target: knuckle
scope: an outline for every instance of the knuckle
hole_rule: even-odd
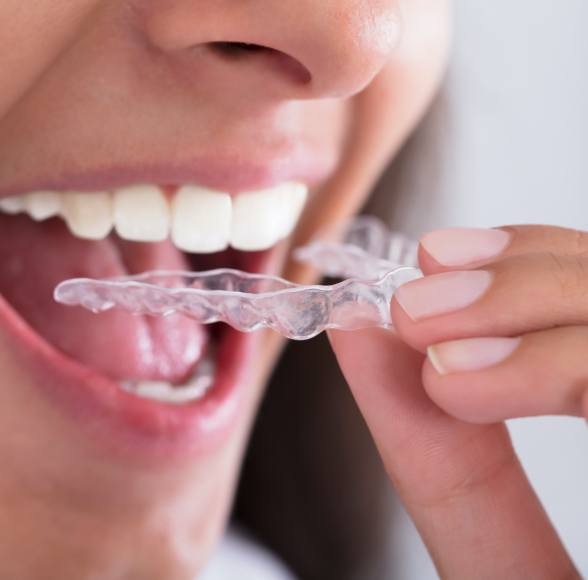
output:
[[[584,256],[588,257],[588,233],[584,231],[580,230],[572,230],[572,250],[575,255]]]
[[[579,298],[585,298],[588,294],[588,259],[580,255],[562,256],[551,252],[546,255],[549,262],[549,272],[557,287],[562,298],[567,301],[575,301]]]
[[[548,395],[551,407],[558,414],[573,416],[581,416],[585,405],[588,401],[588,361],[585,355],[588,349],[588,326],[581,324],[569,326],[563,326],[537,334],[543,352],[554,352],[554,369],[557,369],[558,382],[549,381]]]
[[[502,228],[512,234],[523,250],[540,251],[548,251],[549,248],[559,248],[560,253],[567,255],[579,255],[588,257],[588,232],[578,229],[553,226],[531,225],[510,225]]]
[[[583,362],[578,367],[578,374],[572,382],[570,392],[572,414],[576,414],[578,409],[585,409],[588,413],[588,364],[582,355]],[[588,349],[588,326],[579,326],[568,328],[568,333],[569,339],[568,343],[564,343],[564,347],[569,352],[578,352],[578,348],[584,354]]]
[[[453,465],[453,469],[448,468],[452,464],[439,469],[436,473],[436,486],[433,492],[421,495],[418,499],[414,497],[410,498],[410,502],[422,508],[429,509],[465,501],[474,496],[484,489],[489,487],[502,478],[508,478],[520,465],[512,445],[508,442],[499,453],[486,460],[471,460],[466,470]],[[471,452],[477,449],[479,439],[488,437],[489,433],[496,430],[496,425],[491,425],[479,430],[478,435],[468,442],[460,451],[463,456],[471,458]],[[411,491],[405,490],[409,496]]]
[[[449,504],[463,500],[474,495],[484,488],[490,486],[496,481],[510,473],[518,465],[513,454],[505,457],[498,463],[490,466],[490,468],[477,473],[475,470],[452,482],[452,484],[436,497],[434,503],[437,505]]]

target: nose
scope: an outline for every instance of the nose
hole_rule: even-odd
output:
[[[277,95],[294,99],[346,98],[359,92],[380,72],[398,41],[400,24],[398,0],[151,0],[138,7],[143,29],[150,44],[178,62],[189,72],[190,68],[212,90],[216,87],[220,90]]]

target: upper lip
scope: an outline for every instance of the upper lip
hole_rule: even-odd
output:
[[[133,184],[144,183],[158,184],[164,186],[179,186],[190,183],[232,194],[271,187],[287,181],[299,181],[312,185],[324,180],[332,169],[333,160],[315,155],[294,152],[291,156],[270,160],[246,160],[238,157],[212,158],[201,157],[183,162],[151,162],[139,164],[114,164],[69,171],[41,171],[36,175],[26,176],[10,181],[0,182],[0,197],[19,195],[34,191],[46,190],[57,191],[92,191],[111,190]]]

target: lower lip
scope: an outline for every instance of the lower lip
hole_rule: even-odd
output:
[[[6,342],[16,363],[26,368],[33,382],[48,399],[87,434],[92,445],[112,456],[158,463],[182,460],[211,453],[225,442],[236,427],[241,413],[245,384],[252,374],[253,353],[260,334],[245,334],[226,328],[218,346],[215,382],[203,399],[180,406],[139,398],[122,390],[117,383],[60,353],[39,335],[0,296],[0,331],[8,338]]]

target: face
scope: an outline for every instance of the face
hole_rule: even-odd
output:
[[[281,345],[278,335],[261,332],[247,335],[174,316],[159,320],[112,312],[96,315],[53,303],[52,288],[65,278],[114,276],[145,271],[230,267],[285,276],[298,282],[313,282],[313,274],[289,260],[290,248],[308,239],[322,224],[349,217],[361,206],[381,171],[421,117],[438,84],[446,56],[449,11],[446,0],[295,0],[253,0],[246,2],[178,0],[42,0],[30,5],[19,0],[4,0],[0,5],[0,463],[0,547],[4,577],[31,579],[50,566],[56,577],[192,579],[206,560],[225,524],[250,424]],[[207,387],[200,393],[194,385],[200,374]],[[179,392],[186,403],[171,402]]]

